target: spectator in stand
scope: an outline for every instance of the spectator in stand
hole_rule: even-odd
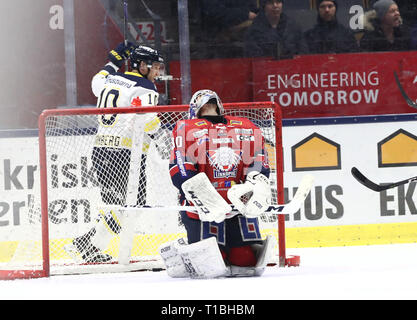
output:
[[[317,23],[312,29],[308,30],[304,33],[309,49],[309,53],[315,54],[326,53],[343,53],[356,52],[359,50],[357,42],[352,31],[347,28],[338,22],[336,17],[337,7],[337,0],[317,0],[317,8],[318,12]]]
[[[395,2],[401,10],[401,19],[403,20],[403,24],[407,26],[410,30],[410,37],[411,41],[410,45],[412,50],[417,50],[417,0],[395,0]],[[373,1],[373,3],[377,1]]]
[[[403,24],[407,24],[410,28],[417,24],[417,1],[415,0],[394,0],[395,2],[401,10],[401,17],[403,21]],[[371,4],[373,5],[373,3],[378,2],[374,0]]]
[[[379,0],[373,4],[373,9],[365,14],[364,23],[365,32],[360,42],[360,46],[363,51],[405,51],[411,49],[411,43],[409,27],[403,24],[398,5],[392,0]]]
[[[284,58],[290,58],[295,55],[300,54],[307,53],[308,49],[307,44],[304,39],[302,32],[298,25],[283,12],[283,0],[261,0],[260,10],[258,16],[254,19],[253,23],[248,29],[245,40],[245,55],[249,57],[274,57],[279,59]]]
[[[216,56],[225,56],[226,51],[235,44],[242,46],[246,30],[250,26],[257,15],[258,11],[258,0],[201,0],[201,9],[202,29],[204,36],[202,40],[211,48],[211,55]],[[228,55],[233,55],[233,49]],[[228,47],[225,49],[225,44]]]

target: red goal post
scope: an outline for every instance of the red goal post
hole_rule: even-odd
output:
[[[102,109],[94,108],[45,110],[39,117],[39,141],[40,187],[25,217],[26,225],[24,231],[13,244],[15,248],[7,261],[0,263],[0,279],[47,277],[53,274],[87,273],[160,269],[163,265],[157,253],[158,247],[163,243],[186,235],[176,214],[158,213],[148,213],[135,216],[135,231],[129,257],[129,264],[121,265],[118,257],[121,240],[117,235],[112,239],[106,252],[113,257],[112,261],[101,264],[91,264],[73,260],[63,248],[75,237],[89,228],[94,221],[94,217],[102,204],[95,171],[90,158],[93,143],[96,143],[98,122],[106,120],[108,124],[115,120],[117,115],[120,119],[137,114],[157,114],[159,121],[158,138],[147,142],[147,165],[139,179],[130,179],[139,183],[134,188],[135,193],[143,189],[145,204],[151,206],[163,206],[178,205],[175,190],[170,182],[168,170],[169,152],[172,146],[171,132],[177,121],[187,118],[188,112],[188,105]],[[261,129],[265,138],[271,169],[271,187],[273,191],[273,204],[284,204],[282,129],[282,116],[281,109],[277,104],[270,102],[251,102],[247,103],[224,103],[225,114],[249,118]],[[272,262],[282,266],[295,266],[299,264],[299,257],[295,256],[286,257],[285,234],[285,215],[272,215],[260,217],[262,237],[271,234],[277,238],[276,251]],[[145,140],[141,140],[141,149],[144,154]],[[130,171],[140,171],[138,167],[131,167]],[[128,145],[133,142],[125,141]]]

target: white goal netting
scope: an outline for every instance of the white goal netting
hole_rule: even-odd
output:
[[[158,254],[158,249],[162,243],[187,236],[177,212],[157,210],[136,211],[125,215],[122,210],[109,210],[108,205],[134,205],[156,207],[178,206],[178,191],[171,183],[169,171],[170,152],[172,147],[172,131],[177,121],[187,117],[187,106],[159,106],[148,112],[138,114],[136,109],[110,110],[94,109],[54,110],[44,113],[40,126],[41,166],[46,174],[35,192],[29,207],[23,218],[24,231],[9,237],[9,241],[0,242],[3,253],[0,269],[9,270],[35,270],[45,268],[45,255],[50,274],[63,273],[101,272],[161,268],[163,264]],[[260,128],[265,138],[271,170],[271,187],[273,191],[273,204],[278,204],[277,176],[282,177],[282,163],[276,163],[276,150],[282,150],[281,139],[281,119],[274,104],[265,103],[225,104],[226,114],[248,118]],[[90,261],[72,255],[67,248],[74,244],[74,240],[90,232],[101,218],[109,230],[106,236],[108,240],[102,253],[109,259],[100,262]],[[270,234],[278,239],[277,216],[261,216],[261,231],[263,238]],[[127,239],[122,237],[119,228],[128,220],[130,232]],[[42,219],[41,189],[46,201],[43,210],[48,213],[48,219]],[[121,251],[126,249],[126,242],[128,250],[128,262],[121,263]],[[278,244],[273,262],[278,262]],[[97,229],[94,233],[103,232]]]

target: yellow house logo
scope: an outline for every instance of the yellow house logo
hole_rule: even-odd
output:
[[[400,129],[395,132],[384,139],[378,143],[378,167],[392,167],[413,166],[417,166],[417,137],[406,131],[402,129]]]
[[[316,133],[314,133],[309,136],[298,143],[291,148],[292,154],[292,170],[295,171],[328,170],[336,170],[341,168],[341,153],[339,144]]]

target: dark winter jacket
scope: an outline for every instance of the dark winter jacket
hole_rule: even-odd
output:
[[[311,29],[306,31],[304,35],[309,47],[309,53],[313,54],[330,53],[345,53],[356,52],[359,50],[356,39],[353,32],[335,20],[331,22],[325,22],[318,16],[318,23]]]
[[[411,50],[417,50],[417,22],[415,25],[410,28],[410,47]]]
[[[282,12],[277,28],[273,28],[269,23],[263,11],[261,11],[255,19],[253,23],[248,29],[245,40],[245,55],[249,57],[265,57],[288,58],[298,54],[303,54],[307,53],[308,49],[301,30],[298,25]]]
[[[209,38],[215,38],[217,34],[228,29],[229,28],[240,24],[248,20],[249,11],[257,12],[257,4],[256,0],[201,0],[201,6],[203,29]]]
[[[375,51],[406,51],[411,49],[410,31],[409,27],[403,24],[398,27],[399,28],[394,28],[394,40],[392,43],[388,41],[383,32],[380,25],[380,21],[377,17],[376,12],[373,10],[365,14],[365,18],[364,22],[365,30],[363,37],[361,38],[360,45],[362,51],[374,52]]]

